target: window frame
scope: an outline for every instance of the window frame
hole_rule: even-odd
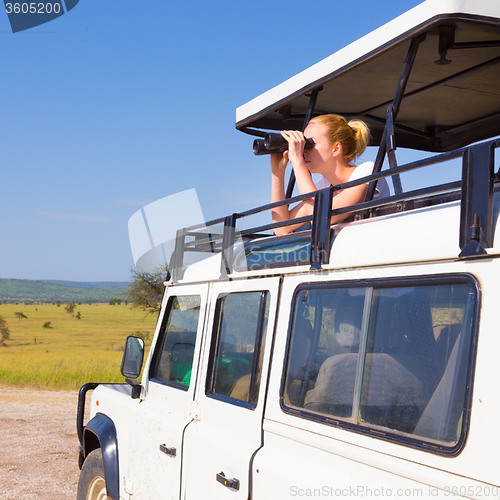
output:
[[[202,306],[203,298],[201,294],[197,293],[190,294],[188,293],[181,293],[169,296],[162,319],[160,330],[157,341],[155,345],[148,376],[149,381],[163,385],[176,388],[186,392],[190,389],[191,385],[187,386],[179,382],[171,381],[160,378],[157,376],[158,364],[162,354],[166,333],[166,327],[172,308],[173,301],[181,297],[198,297],[200,302],[199,309],[199,314],[196,333],[196,341],[198,340],[198,336],[200,321],[202,321]],[[195,364],[195,360],[193,358],[192,370]]]
[[[287,414],[383,440],[447,457],[455,457],[463,450],[469,430],[477,347],[477,342],[481,305],[481,292],[479,280],[472,273],[442,273],[444,274],[397,277],[377,278],[360,280],[305,282],[298,285],[293,293],[287,332],[287,338],[281,380],[279,396],[279,404],[282,411]],[[388,428],[362,423],[355,423],[331,416],[323,415],[287,405],[284,398],[287,372],[291,348],[291,340],[294,324],[294,316],[299,293],[305,290],[366,288],[370,290],[422,286],[469,284],[474,292],[474,303],[471,309],[471,325],[469,354],[468,354],[462,425],[459,439],[454,445],[450,446],[423,438],[413,437],[409,434],[399,433]],[[370,308],[368,318],[366,303],[363,315],[363,324],[371,318],[372,312]],[[366,341],[369,332],[363,332]],[[363,370],[366,363],[363,359]]]

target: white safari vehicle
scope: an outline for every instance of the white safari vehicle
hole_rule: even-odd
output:
[[[80,391],[77,425],[81,445],[78,499],[278,500],[291,498],[376,497],[435,497],[500,498],[500,329],[496,312],[500,307],[500,257],[498,148],[500,131],[500,0],[430,0],[237,109],[236,128],[257,138],[281,129],[303,129],[312,116],[332,112],[362,119],[370,126],[374,145],[379,145],[373,176],[315,192],[315,214],[300,221],[312,226],[280,237],[274,236],[275,223],[252,228],[248,217],[265,211],[271,221],[269,205],[179,230],[154,339],[143,369],[143,341],[128,337],[122,365],[125,384],[86,384]],[[423,180],[437,179],[451,161],[459,165],[457,180],[405,190],[401,174],[427,166]],[[331,211],[334,190],[369,182],[366,200],[361,204]],[[396,147],[422,151],[424,159],[398,166]],[[384,176],[392,187],[390,198],[372,200],[376,182]],[[93,389],[89,422],[84,426],[85,393]],[[206,258],[186,267],[189,252],[206,252]],[[331,215],[350,213],[343,223],[330,226]],[[262,139],[256,139],[255,153],[262,152]],[[307,197],[301,195],[281,203],[291,204]]]

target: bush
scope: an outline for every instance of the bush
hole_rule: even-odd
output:
[[[65,307],[65,311],[69,314],[73,315],[74,312],[76,308],[76,304],[72,302],[70,303],[68,303]]]
[[[132,337],[133,336],[143,339],[145,344],[149,339],[149,337],[150,335],[148,331],[137,330],[132,333]]]
[[[5,319],[1,316],[0,317],[0,331],[2,342],[4,342],[10,338],[10,332]]]

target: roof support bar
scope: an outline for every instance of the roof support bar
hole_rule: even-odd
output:
[[[394,114],[393,105],[388,105],[386,112],[386,131],[387,129],[386,145],[387,155],[390,169],[398,168],[395,151],[396,147],[394,129]],[[392,176],[393,185],[396,196],[403,193],[402,185],[399,174],[397,174]]]
[[[314,209],[312,225],[311,251],[310,258],[311,270],[317,270],[321,269],[321,265],[329,262],[330,256],[331,216],[333,195],[334,187],[321,190],[316,193],[314,203]]]
[[[232,215],[226,217],[224,221],[221,267],[221,278],[226,277],[232,272],[235,237],[235,229],[237,217],[237,214],[233,213]]]
[[[170,267],[172,274],[172,282],[177,283],[182,277],[182,273],[184,250],[185,242],[186,228],[182,228],[184,229],[177,230],[176,234],[175,247],[174,253],[172,255],[172,262]]]
[[[392,132],[388,128],[387,121],[376,159],[373,173],[377,173],[381,171],[383,160],[387,151],[387,139],[395,150],[394,128],[394,124],[396,120],[411,71],[420,43],[425,40],[426,34],[424,33],[412,39],[396,90],[391,106],[390,104],[391,111],[388,110],[387,116],[392,118],[391,123]],[[376,187],[376,181],[369,184],[365,200],[368,201],[372,200]],[[401,188],[401,183],[398,174],[392,178],[395,190]],[[393,158],[395,163],[395,152]]]
[[[472,146],[466,151],[463,159],[462,180],[462,196],[460,226],[460,237],[459,244],[462,251],[458,257],[462,258],[468,258],[486,254],[486,248],[491,248],[493,243],[493,207],[494,185],[494,143],[485,143]]]
[[[308,106],[304,120],[302,128],[302,132],[304,132],[307,126],[313,115],[314,110],[316,103],[318,94],[323,88],[322,86],[315,89],[311,92],[309,101]],[[295,175],[293,169],[292,170],[290,176],[285,198],[291,198],[293,191],[295,183]]]

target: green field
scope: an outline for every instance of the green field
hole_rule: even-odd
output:
[[[5,346],[0,346],[0,386],[27,386],[46,389],[77,389],[86,382],[122,382],[123,378],[120,373],[120,367],[124,343],[127,336],[139,331],[149,337],[145,344],[150,345],[154,333],[156,318],[150,315],[146,317],[144,312],[124,305],[99,304],[78,304],[73,317],[65,311],[65,305],[39,304],[28,305],[0,304],[0,315],[7,321],[10,332],[10,339],[6,341]],[[15,312],[22,312],[28,319],[17,319]],[[50,328],[43,328],[45,322],[51,322]],[[81,320],[75,317],[80,310]]]

